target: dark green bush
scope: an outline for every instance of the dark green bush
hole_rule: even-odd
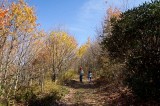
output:
[[[34,98],[35,100],[36,98],[36,96],[33,92],[32,88],[26,88],[28,87],[24,88],[23,88],[18,91],[17,92],[17,93],[14,98],[17,102],[28,102],[29,100]]]
[[[108,50],[110,58],[113,59],[117,60],[117,61],[126,63],[126,69],[124,73],[126,77],[124,82],[131,88],[132,88],[133,92],[139,96],[139,97],[152,98],[159,98],[160,96],[160,2],[159,0],[155,0],[150,3],[145,3],[136,8],[134,8],[123,13],[121,15],[119,20],[114,20],[116,19],[111,20],[112,26],[112,32],[111,36],[107,36],[103,38],[103,40],[102,44],[104,48]]]
[[[31,99],[30,100],[28,105],[31,106],[46,106],[59,105],[55,102],[58,100],[60,100],[61,96],[59,96],[58,92],[50,92],[49,94],[45,95],[42,96],[44,97]]]

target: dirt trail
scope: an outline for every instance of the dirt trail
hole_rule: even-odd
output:
[[[96,85],[94,80],[92,83],[90,83],[86,80],[88,79],[84,79],[83,83],[80,83],[78,78],[73,80],[68,84],[65,86],[67,87],[69,91],[68,95],[64,95],[66,96],[60,100],[60,104],[57,106],[126,106],[130,105],[135,106],[149,106],[153,105],[156,106],[160,106],[160,105],[159,101],[158,103],[154,101],[150,101],[146,102],[142,100],[143,101],[139,101],[139,99],[136,100],[136,98],[127,87],[123,87],[113,84],[106,84],[108,83],[99,84],[99,87],[97,84]]]
[[[73,80],[68,84],[66,85],[69,90],[69,94],[68,94],[63,98],[61,100],[61,105],[59,106],[103,106],[104,102],[103,97],[99,96],[101,95],[97,93],[97,88],[99,87],[95,86],[95,84],[93,80],[90,84],[86,78],[85,80],[84,78],[83,83],[81,83],[77,80],[79,79],[75,79]]]

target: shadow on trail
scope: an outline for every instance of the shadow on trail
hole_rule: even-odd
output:
[[[84,103],[76,103],[74,104],[69,104],[71,105],[64,104],[54,105],[57,106],[94,106],[92,104]]]
[[[82,82],[82,83],[78,81],[74,80],[72,80],[65,85],[69,87],[71,87],[69,88],[80,89],[80,88],[87,89],[95,89],[97,86],[93,80],[91,83],[87,82]]]

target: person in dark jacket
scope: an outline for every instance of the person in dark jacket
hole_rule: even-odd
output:
[[[81,66],[79,72],[80,78],[80,82],[84,82],[82,81],[83,79],[84,72]]]

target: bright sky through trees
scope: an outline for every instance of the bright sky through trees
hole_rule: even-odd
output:
[[[85,43],[86,42],[88,37],[90,36],[92,39],[96,33],[96,28],[100,28],[102,22],[103,22],[106,11],[106,7],[107,8],[111,6],[116,6],[124,10],[124,8],[121,8],[127,5],[127,7],[132,8],[133,6],[137,6],[140,4],[141,4],[146,1],[151,1],[149,0],[104,0],[46,0],[27,0],[27,1],[31,6],[35,7],[36,12],[38,20],[38,23],[40,23],[40,28],[45,30],[46,31],[50,31],[56,27],[57,26],[62,26],[67,30],[73,35],[74,35],[80,45]],[[124,1],[128,1],[128,3],[127,4],[121,3]]]

